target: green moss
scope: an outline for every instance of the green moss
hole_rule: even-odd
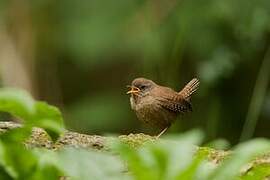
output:
[[[216,164],[219,164],[221,162],[231,154],[231,152],[229,151],[217,150],[207,147],[198,147],[197,154],[207,154],[208,156],[207,155],[208,160]]]
[[[137,134],[132,134],[132,133],[128,135],[123,135],[119,136],[119,140],[124,143],[128,144],[130,147],[135,148],[139,147],[148,142],[153,142],[157,140],[157,138],[152,136],[141,133]]]
[[[46,131],[40,128],[33,128],[32,133],[29,139],[26,140],[24,144],[25,144],[27,148],[31,148],[42,147],[49,149],[52,149],[53,147],[53,142],[50,137],[46,132]]]
[[[62,148],[64,146],[69,146],[78,148],[95,149],[99,150],[104,148],[105,144],[105,137],[94,135],[81,134],[79,133],[67,131],[65,134],[60,137],[54,145],[55,148],[58,149]]]

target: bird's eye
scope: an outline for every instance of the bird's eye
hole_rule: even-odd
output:
[[[142,89],[142,90],[146,88],[146,86],[145,85],[141,85],[140,89]]]

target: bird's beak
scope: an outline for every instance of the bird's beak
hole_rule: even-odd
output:
[[[129,86],[129,85],[126,87],[131,88],[126,94],[132,94],[140,92],[140,89],[134,86]]]

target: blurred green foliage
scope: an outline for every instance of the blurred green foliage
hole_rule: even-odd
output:
[[[59,110],[55,107],[47,104],[43,102],[36,102],[27,92],[19,90],[11,89],[0,89],[0,111],[6,112],[11,114],[11,115],[24,121],[23,127],[12,130],[6,133],[1,133],[0,138],[0,154],[1,158],[0,162],[1,168],[0,177],[4,179],[34,179],[41,174],[43,179],[46,173],[52,174],[60,176],[60,171],[54,168],[50,168],[52,162],[51,161],[47,164],[43,165],[42,163],[42,159],[33,152],[35,151],[28,150],[24,147],[23,142],[28,138],[32,131],[32,127],[41,127],[45,129],[52,139],[56,140],[63,131],[64,130],[62,116]]]
[[[63,121],[62,116],[59,110],[55,106],[51,106],[44,102],[35,102],[32,98],[27,92],[13,89],[1,89],[0,94],[0,111],[6,112],[20,119],[25,121],[24,123],[26,127],[25,129],[28,129],[29,133],[31,132],[31,127],[36,126],[40,127],[45,129],[53,139],[57,139],[60,132],[64,131],[63,125]]]
[[[201,131],[196,130],[166,139],[150,141],[136,148],[112,138],[108,138],[110,151],[99,151],[68,147],[58,150],[50,150],[42,148],[26,148],[23,144],[30,134],[32,127],[43,127],[49,132],[53,131],[59,136],[63,127],[61,121],[61,115],[57,108],[43,103],[35,102],[25,91],[0,89],[0,111],[8,112],[12,115],[24,120],[24,126],[0,134],[0,179],[58,179],[61,177],[67,177],[73,179],[94,179],[98,180],[107,179],[129,179],[144,180],[148,179],[185,180],[195,179],[206,180],[239,179],[247,180],[251,178],[258,179],[269,177],[270,168],[269,164],[263,162],[248,169],[242,175],[240,170],[249,162],[270,151],[270,141],[265,139],[258,139],[243,143],[236,146],[231,154],[221,158],[214,157],[211,162],[210,153],[218,154],[219,152],[207,147],[203,148],[199,148],[195,146],[201,144],[203,139],[203,135]],[[213,160],[220,161],[217,165]]]
[[[21,2],[17,0],[11,1],[0,1],[0,23],[19,49],[22,33],[28,31],[28,42],[22,44],[33,44],[25,49],[32,51],[34,62],[33,83],[39,98],[60,106],[63,110],[66,124],[68,128],[89,133],[122,133],[146,131],[136,119],[135,114],[129,109],[129,98],[125,94],[125,86],[131,82],[133,78],[140,76],[148,77],[160,84],[169,86],[177,90],[181,89],[190,79],[196,76],[201,80],[201,87],[193,99],[194,113],[180,118],[170,132],[179,132],[195,127],[199,127],[205,130],[207,140],[224,137],[234,144],[238,142],[245,121],[250,121],[255,132],[254,136],[269,136],[268,126],[270,117],[269,104],[269,80],[265,79],[259,87],[262,91],[253,92],[257,85],[258,73],[262,67],[262,62],[269,47],[270,17],[270,0],[214,0],[177,0],[169,1],[125,0],[115,1],[93,0],[89,1],[53,0],[42,0]],[[256,103],[255,116],[249,112],[252,96],[263,100]],[[253,132],[249,130],[245,138],[253,136]],[[262,76],[269,76],[269,67]],[[12,71],[9,76],[14,76]]]

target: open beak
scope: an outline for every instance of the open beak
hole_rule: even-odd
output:
[[[131,88],[126,94],[134,94],[140,92],[140,89],[134,86],[129,86],[129,85],[126,87]]]

